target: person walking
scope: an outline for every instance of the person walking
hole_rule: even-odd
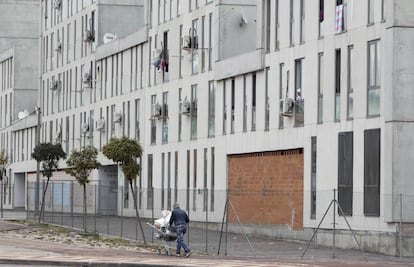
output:
[[[188,258],[192,253],[192,251],[186,243],[184,239],[184,234],[186,233],[187,227],[188,222],[189,224],[189,219],[187,214],[184,210],[180,209],[180,205],[176,202],[173,207],[174,207],[169,222],[170,226],[174,224],[176,229],[177,235],[177,241],[176,256],[181,256],[181,248],[183,248],[185,252],[185,257]]]

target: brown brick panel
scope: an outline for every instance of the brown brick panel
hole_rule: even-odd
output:
[[[287,225],[295,229],[303,229],[303,149],[296,149],[294,150],[267,152],[263,152],[241,155],[233,155],[228,157],[228,178],[229,198],[235,209],[242,223]],[[236,222],[235,215],[231,208],[229,211],[229,222]]]

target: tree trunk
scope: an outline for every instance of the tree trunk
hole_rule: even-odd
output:
[[[86,186],[87,185],[83,184],[83,227],[85,232],[87,231],[86,226],[86,196],[87,198],[86,193]]]
[[[47,181],[46,186],[43,192],[41,207],[41,208],[39,216],[39,224],[41,223],[41,219],[43,215],[44,211],[44,207],[45,197],[47,190],[50,178],[51,177],[47,177]]]
[[[136,195],[135,194],[132,183],[132,180],[129,180],[129,182],[132,193],[134,199],[134,203],[136,214],[136,219],[138,220],[140,228],[143,238],[144,244],[147,244],[141,221],[138,210],[137,203]]]

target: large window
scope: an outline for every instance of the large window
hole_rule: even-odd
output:
[[[315,220],[316,216],[316,193],[317,193],[316,189],[317,165],[317,137],[312,135],[311,140],[311,201],[310,199],[311,207],[311,212],[310,218]]]
[[[155,144],[156,142],[156,120],[153,118],[152,117],[150,121],[151,125],[151,144]],[[153,107],[155,106],[157,102],[156,101],[156,95],[152,95],[151,98],[151,107]]]
[[[345,21],[346,15],[346,7],[345,0],[336,0],[335,17],[335,27],[336,33],[340,33],[344,32],[346,28],[345,26],[346,20]]]
[[[215,92],[214,81],[209,81],[209,85],[208,104],[208,137],[214,137],[215,135]]]
[[[299,59],[295,60],[295,126],[303,126],[304,124],[304,98],[303,77],[303,59]]]
[[[192,40],[191,44],[192,62],[192,74],[198,74],[199,72],[199,61],[198,44],[197,44],[199,36],[198,35],[198,19],[196,19],[192,21],[192,23],[191,40]]]
[[[231,122],[230,133],[233,134],[234,134],[235,130],[235,80],[236,79],[232,78],[231,83],[231,116],[230,120],[231,118],[230,124]]]
[[[341,112],[340,104],[341,84],[341,50],[336,48],[335,53],[335,116],[334,120],[339,122],[340,118],[340,110]]]
[[[352,119],[353,117],[353,94],[354,88],[353,59],[353,46],[351,45],[352,46],[348,46],[348,60],[347,83],[348,87],[347,94],[347,119]]]
[[[353,132],[343,132],[339,133],[338,140],[338,201],[341,208],[345,215],[352,215],[353,193]]]
[[[368,216],[380,216],[380,129],[372,129],[370,130],[365,130],[364,135],[364,214]]]
[[[279,129],[283,129],[284,127],[284,116],[283,116],[285,101],[284,97],[285,97],[284,93],[285,89],[284,84],[285,79],[284,72],[285,74],[284,67],[284,63],[280,63],[279,68]]]
[[[269,77],[270,67],[266,67],[265,74],[265,113],[265,131],[267,131],[269,130],[270,112],[269,92],[268,94],[269,87]]]
[[[380,61],[379,40],[375,40],[368,43],[368,79],[367,114],[369,116],[374,116],[379,115],[380,111]]]
[[[305,29],[304,31],[305,25],[305,0],[300,0],[300,32],[299,36],[300,40],[299,41],[300,43],[304,43],[305,39]]]
[[[252,115],[252,123],[251,130],[254,131],[256,130],[256,73],[253,73],[252,76]]]
[[[374,0],[367,0],[368,2],[368,15],[367,13],[368,21],[368,25],[370,25],[374,23]]]
[[[162,96],[163,97],[162,110],[162,143],[168,143],[168,92],[164,92]]]
[[[223,111],[223,119],[222,130],[223,128],[222,134],[225,135],[226,135],[227,116],[227,112],[226,95],[226,80],[223,80]]]
[[[324,63],[323,58],[324,60],[324,55],[323,53],[319,53],[318,56],[318,123],[322,123],[323,121],[323,97],[324,71]]]
[[[154,203],[153,194],[153,156],[152,154],[148,154],[147,161],[148,159],[147,166],[147,209],[152,209],[153,207],[153,201]]]
[[[270,52],[270,32],[271,26],[270,28],[271,16],[271,11],[270,6],[271,8],[271,2],[270,0],[266,0],[265,3],[264,10],[264,14],[265,32],[265,52],[268,53]]]
[[[191,128],[191,139],[196,139],[197,137],[197,86],[196,84],[191,86],[191,106],[190,110]]]
[[[318,33],[318,37],[321,38],[323,37],[323,33],[324,19],[324,1],[326,0],[319,0],[319,22]]]
[[[279,0],[275,0],[274,3],[275,1],[275,50],[278,50],[279,48],[279,29],[280,25],[279,18]]]

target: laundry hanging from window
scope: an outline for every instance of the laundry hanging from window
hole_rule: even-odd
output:
[[[344,8],[343,1],[341,0],[337,0],[336,11],[335,19],[335,23],[336,33],[340,33],[344,31]]]

